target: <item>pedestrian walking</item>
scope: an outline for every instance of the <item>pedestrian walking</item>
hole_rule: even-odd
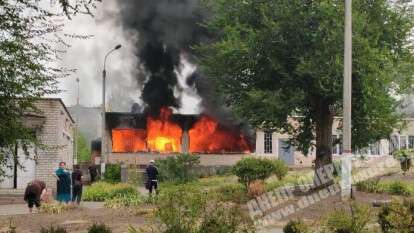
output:
[[[71,177],[69,172],[66,168],[66,163],[64,162],[60,162],[59,164],[59,168],[55,171],[55,175],[57,178],[57,196],[56,198],[60,203],[65,202],[63,203],[68,203],[71,199]]]
[[[75,202],[78,206],[80,204],[82,195],[83,183],[82,178],[83,180],[83,175],[79,165],[74,165],[74,170],[72,173],[72,203],[75,204]]]
[[[153,189],[157,195],[158,193],[158,170],[156,166],[155,165],[155,161],[153,160],[152,159],[146,169],[146,173],[147,177],[146,187],[149,191],[150,198],[152,194]]]
[[[29,183],[28,184],[25,190],[24,197],[25,202],[27,202],[30,214],[31,213],[33,212],[33,206],[36,206],[37,209],[39,209],[41,205],[41,196],[46,187],[45,183],[42,181],[38,180],[34,180]]]

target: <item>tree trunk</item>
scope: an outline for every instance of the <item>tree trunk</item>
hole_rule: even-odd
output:
[[[329,102],[322,99],[318,99],[315,103],[315,118],[316,140],[316,152],[315,167],[316,175],[319,168],[321,168],[328,164],[332,164],[332,148],[333,144],[332,133],[332,128],[334,116],[334,112]],[[320,184],[316,180],[317,177],[315,175],[315,185],[320,187]],[[328,185],[333,183],[333,179],[331,182],[325,183]],[[326,185],[322,185],[322,186],[326,186]]]
[[[17,181],[18,177],[17,176],[19,159],[18,156],[18,146],[17,141],[14,147],[13,154],[13,185],[13,189],[17,189]]]

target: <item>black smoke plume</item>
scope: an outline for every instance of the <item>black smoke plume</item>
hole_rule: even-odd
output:
[[[140,64],[145,70],[142,75],[138,77],[138,83],[144,83],[141,97],[147,106],[147,111],[153,113],[157,113],[161,106],[167,106],[178,107],[179,103],[173,91],[179,89],[177,82],[177,77],[175,71],[180,69],[180,53],[191,54],[190,46],[200,42],[206,35],[205,29],[200,24],[203,19],[205,14],[199,4],[199,0],[118,0],[120,11],[122,24],[125,30],[129,31],[133,31],[138,34],[137,51]]]

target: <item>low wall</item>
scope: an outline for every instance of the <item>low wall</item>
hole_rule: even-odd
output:
[[[153,160],[165,158],[169,156],[173,156],[176,154],[168,154],[146,153],[110,153],[108,157],[109,163],[122,163],[136,165],[147,165],[151,159]],[[245,157],[253,155],[248,154],[199,154],[200,158],[200,165],[207,166],[232,166]]]

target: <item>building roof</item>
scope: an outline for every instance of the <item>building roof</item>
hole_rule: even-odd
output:
[[[61,98],[42,98],[37,101],[44,101],[42,100],[49,101],[56,101],[60,102],[61,106],[62,105],[66,112],[72,122],[72,123],[76,123],[75,122],[73,118],[68,110],[66,106]]]

